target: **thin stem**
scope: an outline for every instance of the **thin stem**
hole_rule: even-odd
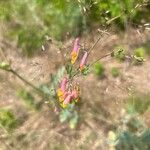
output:
[[[18,74],[15,70],[11,69],[5,71],[11,72],[14,76],[15,75],[16,76],[25,83],[34,89],[39,92],[42,92],[39,88],[35,86],[24,78]]]
[[[100,60],[111,55],[112,52],[108,53],[103,56],[99,58],[95,61],[93,63],[89,64],[89,67],[93,65]],[[80,73],[79,67],[76,72],[72,75],[71,79],[75,78],[74,77]]]
[[[77,75],[79,74],[77,73],[80,73],[79,67],[77,70],[72,77],[72,78],[76,76]]]
[[[93,65],[102,59],[111,55],[112,52],[108,53],[103,56],[99,58],[95,61],[88,66],[91,66]]]
[[[90,47],[88,51],[88,56],[94,48],[101,39],[102,35],[106,32],[102,32],[101,34],[94,44]]]
[[[21,76],[14,70],[10,68],[8,69],[4,69],[0,68],[0,69],[4,70],[8,72],[10,72],[21,80],[26,84],[31,87],[38,92],[42,93],[44,92],[37,87],[31,83]]]
[[[106,24],[109,24],[119,18],[123,15],[123,13],[119,15],[115,17],[114,17],[106,22]]]

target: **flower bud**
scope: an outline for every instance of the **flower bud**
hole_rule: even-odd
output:
[[[64,77],[61,83],[60,87],[63,93],[64,92],[65,92],[68,80],[66,77]]]
[[[65,105],[69,103],[70,103],[72,97],[70,93],[65,99],[64,102]]]
[[[88,55],[88,52],[85,52],[80,62],[80,70],[82,71],[84,68],[86,64]]]
[[[77,99],[78,97],[78,92],[75,90],[73,90],[71,94],[71,96],[73,99]]]

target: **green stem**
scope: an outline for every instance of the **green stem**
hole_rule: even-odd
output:
[[[11,69],[5,69],[5,71],[10,72],[14,75],[16,76],[26,84],[31,87],[37,91],[41,93],[43,93],[43,91],[39,89],[39,88],[35,86],[31,83],[21,76],[14,70],[10,68]]]
[[[35,86],[31,83],[21,76],[15,71],[12,69],[8,70],[12,73],[25,83],[34,89],[39,92],[41,92],[41,90],[37,87]]]
[[[102,38],[101,39],[102,35],[106,32],[102,32],[101,34],[94,44],[89,48],[88,54],[88,56],[97,44]]]
[[[108,53],[103,56],[99,58],[95,61],[88,66],[91,66],[93,65],[102,59],[111,55],[113,53],[111,52],[109,53]]]

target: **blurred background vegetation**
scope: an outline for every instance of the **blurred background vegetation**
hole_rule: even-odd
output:
[[[125,33],[128,25],[132,28],[142,27],[150,21],[150,4],[149,0],[0,0],[0,28],[1,26],[0,33],[4,33],[0,37],[12,42],[16,42],[17,46],[17,50],[21,49],[23,55],[30,57],[37,53],[48,40],[53,39],[61,42],[73,37],[89,35],[88,34],[92,31],[98,28],[103,29],[112,28],[117,32],[121,32]],[[127,150],[133,149],[138,150],[150,150],[150,131],[139,118],[142,115],[150,108],[150,94],[145,95],[141,93],[137,92],[138,94],[133,93],[133,95],[129,96],[125,99],[126,103],[124,107],[116,105],[120,110],[119,114],[122,110],[125,111],[122,118],[117,119],[119,123],[117,125],[115,121],[107,127],[110,132],[110,142],[106,142],[118,150],[122,149]],[[97,123],[102,127],[107,125],[112,118],[105,118],[106,122],[97,118],[105,114],[104,107],[97,105],[96,99],[96,91],[98,91],[98,100],[104,99],[105,87],[98,88],[97,83],[98,81],[102,86],[105,79],[109,82],[105,84],[108,85],[111,81],[114,89],[115,83],[116,83],[122,87],[124,82],[127,83],[128,77],[124,76],[120,67],[111,66],[109,71],[104,63],[100,62],[96,62],[93,68],[93,72],[96,78],[96,83],[92,82],[87,84],[92,85],[90,89],[94,92],[85,91],[91,95],[95,96],[87,99],[86,103],[82,104],[81,114],[84,115],[87,113],[93,113]],[[0,129],[4,129],[9,134],[19,127],[22,123],[27,122],[25,116],[32,116],[33,114],[28,113],[30,110],[39,115],[35,122],[41,119],[42,125],[44,125],[47,120],[48,125],[50,121],[46,114],[46,118],[42,117],[47,113],[40,111],[42,110],[40,100],[28,89],[19,87],[15,94],[21,99],[28,109],[25,109],[26,114],[21,118],[16,110],[15,114],[10,108],[0,108]],[[133,47],[133,56],[135,56],[134,65],[141,65],[144,63],[139,62],[139,58],[145,58],[146,54],[150,54],[150,39],[147,43],[139,43],[138,47]],[[59,118],[63,125],[68,119],[71,127],[72,128],[76,128],[77,120],[80,119],[75,111],[73,114],[71,109],[63,111]],[[124,62],[127,51],[123,45],[116,45],[113,47],[114,53],[113,52],[114,57],[120,64]],[[46,94],[49,94],[52,88],[53,90],[59,82],[59,78],[64,74],[64,67],[62,70],[58,70],[58,75],[51,76],[53,80],[53,84],[48,84],[50,87],[45,84],[40,87]],[[108,110],[109,115],[109,108],[113,108],[115,106],[108,103],[114,104],[115,99],[111,94],[116,94],[115,97],[119,94],[119,90],[115,93],[108,94],[107,88],[106,87],[107,99],[108,104],[104,104]],[[32,128],[24,134],[20,133],[21,137],[27,136],[27,137],[24,141],[28,140],[33,143],[37,140],[31,140],[28,137]],[[55,118],[51,122],[55,124],[58,128],[61,128],[60,124],[56,120],[55,115],[51,115],[48,109],[46,112]],[[84,145],[78,145],[83,149],[87,149],[90,147],[86,141]],[[8,69],[10,67],[2,62],[0,68]],[[142,76],[143,71],[139,71],[140,79],[144,81],[145,76]],[[126,88],[132,92],[132,88],[124,86],[123,91],[120,95],[124,92]],[[0,75],[0,81],[8,82],[7,80]],[[96,135],[86,138],[94,141]],[[13,139],[17,139],[14,143],[19,143],[15,133]],[[62,149],[62,144],[58,145],[58,140],[57,142],[58,149]],[[21,60],[25,65],[29,65],[24,63],[24,56]],[[13,144],[21,150],[21,146]],[[53,128],[43,133],[47,134]],[[100,143],[100,137],[97,137],[97,141]],[[36,128],[35,131],[38,132],[40,128]],[[18,109],[14,103],[15,110]],[[117,117],[112,113],[113,118]],[[29,122],[30,126],[33,126],[33,124]],[[66,129],[66,131],[71,133],[71,131]],[[19,64],[21,69],[23,65]],[[24,75],[27,72],[22,71]],[[45,138],[41,138],[43,143],[44,139]],[[108,74],[111,76],[109,80]],[[97,101],[102,105],[101,101]],[[39,145],[41,145],[41,141],[39,141]],[[86,84],[86,89],[89,89]],[[42,126],[42,131],[45,126]],[[145,66],[144,71],[147,70]],[[95,89],[93,88],[93,83],[95,87]],[[121,102],[122,98],[118,100]],[[93,132],[95,134],[95,127]],[[3,89],[5,89],[1,83]],[[81,130],[75,130],[79,132]],[[47,137],[49,141],[49,136],[47,136]],[[133,74],[136,75],[135,71]],[[26,142],[24,145],[27,146]]]
[[[135,26],[146,23],[148,19],[150,11],[150,5],[144,5],[149,1],[147,0],[94,0],[0,0],[0,21],[4,23],[7,27],[7,37],[11,38],[11,40],[18,40],[18,46],[22,48],[23,52],[29,56],[33,54],[37,50],[41,48],[41,45],[45,45],[45,36],[51,37],[57,40],[65,40],[66,34],[70,37],[74,36],[78,36],[82,34],[85,34],[90,31],[95,27],[99,27],[111,25],[115,26],[118,28],[123,29],[126,27],[126,23],[130,22],[132,26]]]

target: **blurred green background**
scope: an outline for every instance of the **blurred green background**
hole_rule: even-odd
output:
[[[79,36],[83,34],[89,33],[93,28],[97,27],[108,26],[112,25],[118,28],[123,30],[127,22],[133,23],[130,25],[142,24],[146,23],[148,19],[150,11],[150,5],[144,5],[149,1],[143,0],[0,0],[0,21],[4,23],[7,27],[7,37],[11,38],[12,41],[17,39],[19,47],[21,47],[24,53],[29,56],[33,54],[44,44],[46,35],[51,37],[57,40],[65,40],[66,34],[70,37],[75,36]]]

